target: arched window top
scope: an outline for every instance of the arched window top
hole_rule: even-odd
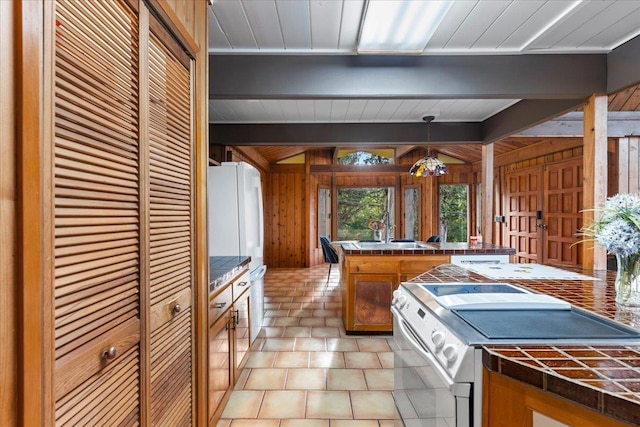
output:
[[[376,149],[372,150],[339,150],[338,155],[338,164],[345,165],[369,165],[392,164],[394,157],[394,153],[392,149]]]

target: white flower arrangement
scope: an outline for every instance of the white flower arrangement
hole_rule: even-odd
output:
[[[590,237],[604,247],[609,253],[625,257],[640,254],[640,196],[632,194],[618,194],[607,199],[602,209],[600,218],[581,230],[581,234]]]
[[[618,274],[616,280],[617,302],[627,303],[631,295],[633,286],[637,286],[638,274],[640,270],[640,195],[634,194],[618,194],[607,199],[602,208],[597,210],[601,213],[600,218],[580,230],[580,235],[586,236],[588,240],[594,241],[601,245],[610,253],[615,255],[618,263]]]

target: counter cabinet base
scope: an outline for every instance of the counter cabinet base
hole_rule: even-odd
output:
[[[450,255],[342,255],[341,260],[341,282],[343,305],[343,320],[347,334],[370,333],[391,334],[393,329],[393,320],[390,308],[394,290],[398,287],[399,283],[417,276],[439,265],[449,263]]]
[[[483,369],[483,427],[509,427],[513,426],[534,427],[542,425],[555,425],[577,427],[622,427],[631,425],[616,420],[583,406],[520,382],[500,374]]]

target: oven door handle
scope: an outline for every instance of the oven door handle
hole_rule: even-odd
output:
[[[403,319],[401,315],[395,307],[391,307],[391,310],[394,316],[399,320],[397,323],[403,336],[418,354],[425,358],[437,373],[450,392],[456,396],[463,397],[469,397],[471,388],[469,383],[456,383],[442,367],[433,355],[420,344],[411,328]]]

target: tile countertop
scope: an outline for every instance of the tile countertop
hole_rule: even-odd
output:
[[[230,279],[246,265],[250,262],[251,258],[248,256],[213,256],[209,258],[209,292],[211,293],[219,286]]]
[[[405,248],[391,249],[387,247],[383,249],[363,249],[357,246],[358,241],[333,241],[332,244],[341,246],[346,255],[449,255],[480,254],[515,255],[515,249],[486,243],[477,244],[449,242],[442,243],[432,242],[416,242],[423,243],[430,246],[430,248],[421,248],[409,249]]]
[[[640,346],[610,345],[496,345],[484,347],[483,363],[488,369],[581,404],[604,414],[640,426]],[[615,272],[598,272],[568,268],[568,270],[594,277],[599,280],[533,280],[509,279],[508,282],[536,292],[555,296],[576,306],[640,330],[640,313],[625,309],[616,306],[614,288]],[[435,268],[411,280],[418,282],[481,282],[494,281],[458,266],[447,264]]]

